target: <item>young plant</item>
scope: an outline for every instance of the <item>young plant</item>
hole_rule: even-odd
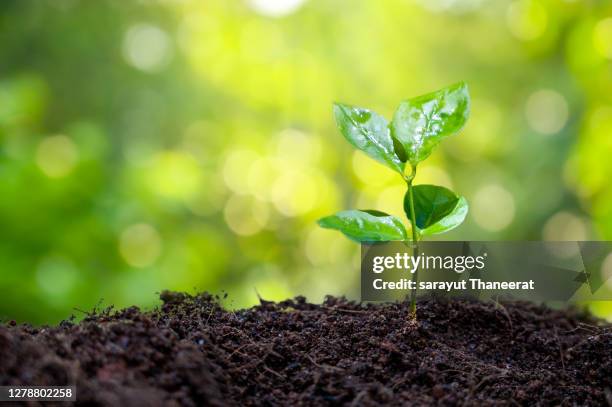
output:
[[[399,174],[408,186],[403,203],[405,213],[410,222],[410,237],[402,221],[395,216],[376,210],[345,210],[318,220],[320,227],[338,230],[356,242],[372,242],[401,241],[412,244],[413,250],[418,253],[418,242],[422,237],[446,232],[460,225],[467,215],[468,205],[465,198],[442,186],[430,185],[413,185],[419,163],[427,158],[442,139],[460,132],[469,117],[470,99],[467,84],[461,82],[431,93],[402,101],[389,124],[382,116],[368,109],[338,103],[334,104],[334,113],[337,124],[342,134],[352,145]],[[410,308],[413,315],[416,311],[416,290],[412,291]],[[419,277],[414,272],[413,277],[415,281]]]

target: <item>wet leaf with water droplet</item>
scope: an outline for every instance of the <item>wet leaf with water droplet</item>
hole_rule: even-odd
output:
[[[399,141],[404,148],[409,162],[415,165],[427,158],[442,138],[450,136],[460,131],[468,119],[470,106],[470,100],[467,83],[461,82],[434,92],[401,102],[395,113],[390,127],[393,137]]]
[[[403,223],[396,217],[380,211],[370,210],[349,210],[339,212],[333,215],[322,218],[317,223],[322,227],[340,231],[353,240],[360,242],[371,242],[388,241],[407,240],[407,234]]]
[[[399,173],[403,173],[405,165],[396,153],[387,120],[383,117],[372,111],[367,109],[336,103],[334,106],[334,112],[337,124],[341,132],[344,136],[352,145],[361,150],[371,157]]]

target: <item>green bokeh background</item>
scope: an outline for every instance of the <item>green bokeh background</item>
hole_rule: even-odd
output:
[[[462,240],[612,239],[612,74],[612,3],[581,0],[163,0],[153,1],[3,0],[0,4],[0,318],[48,324],[98,304],[153,306],[161,289],[228,291],[228,306],[241,307],[257,302],[256,291],[267,300],[301,294],[319,302],[326,293],[358,297],[358,246],[334,232],[317,228],[315,219],[341,209],[370,207],[402,215],[403,182],[381,165],[354,151],[336,130],[331,111],[332,101],[368,106],[389,117],[400,100],[462,80],[468,81],[473,99],[471,119],[462,134],[442,144],[420,170],[416,182],[447,185],[466,196],[472,208],[465,224],[443,238]],[[609,303],[596,303],[593,309],[602,316],[612,313]]]

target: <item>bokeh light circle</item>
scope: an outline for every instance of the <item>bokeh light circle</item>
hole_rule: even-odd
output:
[[[150,266],[157,260],[161,253],[162,245],[162,240],[160,235],[154,227],[146,223],[138,223],[130,226],[123,230],[120,236],[119,243],[119,251],[124,260],[131,266],[139,268]]]
[[[514,218],[515,212],[515,201],[513,195],[507,190],[499,184],[488,184],[477,190],[470,205],[473,217],[477,224],[482,228],[489,231],[495,232],[503,230],[511,223]]]
[[[535,92],[530,95],[526,103],[525,110],[526,119],[531,128],[537,132],[544,135],[549,135],[557,133],[562,130],[567,122],[569,113],[569,109],[567,101],[559,92],[548,89],[543,89]]]
[[[65,295],[76,283],[78,279],[78,271],[73,263],[69,260],[61,256],[54,255],[42,258],[36,269],[36,280],[40,289],[48,294],[52,296],[58,296]]]
[[[123,55],[125,59],[129,64],[138,69],[147,72],[157,72],[164,68],[170,60],[172,55],[172,49],[170,39],[166,33],[160,28],[154,25],[144,23],[140,23],[129,28],[125,36],[123,44]]]
[[[235,194],[230,197],[225,206],[224,211],[224,219],[231,230],[238,235],[247,236],[253,235],[264,229],[270,217],[269,205],[250,196],[246,196]]]
[[[262,15],[272,17],[280,17],[288,15],[298,10],[306,0],[247,0],[247,4],[256,12]]]
[[[555,214],[546,221],[542,233],[544,240],[551,241],[583,241],[588,239],[588,230],[583,220],[579,217],[567,211],[562,211]]]
[[[608,17],[599,21],[595,26],[593,33],[593,45],[596,51],[602,56],[608,59],[612,59],[612,17]]]
[[[521,40],[528,41],[537,39],[545,32],[548,21],[548,17],[546,9],[540,4],[533,0],[517,0],[510,4],[507,11],[507,24],[510,31],[515,37]]]
[[[66,136],[62,135],[45,137],[39,144],[36,151],[36,163],[44,174],[52,178],[59,178],[67,175],[72,171],[76,164],[78,159],[78,151],[76,146],[72,140]]]

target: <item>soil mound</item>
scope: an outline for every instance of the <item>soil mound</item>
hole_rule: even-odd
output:
[[[58,385],[76,384],[78,404],[111,406],[299,405],[612,405],[612,328],[577,310],[557,311],[527,303],[487,303],[455,300],[451,301],[423,300],[418,305],[418,323],[408,321],[408,304],[364,305],[329,296],[322,305],[309,304],[301,297],[277,303],[262,301],[260,306],[235,312],[224,310],[216,298],[208,294],[190,295],[182,293],[162,292],[163,306],[145,313],[134,307],[116,312],[109,310],[91,315],[78,323],[64,322],[56,327],[35,328],[25,325],[3,324],[0,328],[0,384]]]

